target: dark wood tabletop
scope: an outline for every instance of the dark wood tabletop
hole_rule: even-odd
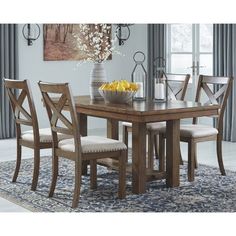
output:
[[[217,108],[218,110],[219,106],[217,105],[203,105],[199,103],[188,101],[170,101],[163,103],[156,102],[152,100],[142,101],[134,101],[128,104],[118,104],[106,103],[103,101],[92,101],[89,96],[75,96],[74,101],[78,111],[83,112],[86,110],[86,114],[93,116],[105,116],[108,118],[113,118],[128,121],[147,122],[164,121],[176,119],[180,119],[192,117],[205,116],[209,116],[218,114]],[[191,115],[189,114],[191,111]]]

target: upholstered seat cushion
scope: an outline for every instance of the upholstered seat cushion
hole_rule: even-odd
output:
[[[122,124],[123,126],[132,127],[132,123],[130,122],[122,122]]]
[[[146,127],[147,127],[148,130],[153,130],[157,131],[162,128],[166,126],[166,122],[156,122],[152,123],[147,123]],[[122,122],[122,124],[123,126],[132,127],[132,123],[128,122]]]
[[[120,141],[102,137],[98,136],[84,136],[86,137],[81,137],[81,141],[82,153],[86,153],[105,152],[114,151],[123,150],[127,149],[126,145],[122,142]],[[65,139],[67,140],[62,140],[58,143],[58,147],[63,150],[66,151],[75,152],[74,139]]]
[[[166,127],[166,122],[155,122],[153,123],[147,123],[147,129],[149,130],[153,130],[157,131],[161,129]]]
[[[44,143],[48,142],[52,142],[51,128],[45,128],[43,129],[39,129],[40,141],[40,142],[44,142]],[[30,131],[26,131],[22,133],[21,138],[24,140],[33,142],[32,141],[34,140],[33,131],[34,130],[28,130]],[[63,134],[58,133],[60,134],[58,134],[58,139],[60,140],[68,138],[71,138],[71,136]]]
[[[180,137],[189,138],[196,138],[205,137],[213,135],[217,135],[218,134],[218,130],[217,129],[210,126],[202,125],[198,124],[194,125],[195,124],[190,124],[188,125],[181,125],[180,128]],[[159,131],[161,133],[165,133],[166,131],[166,127],[161,127]]]
[[[180,136],[183,137],[191,137],[196,138],[209,136],[213,135],[217,135],[218,134],[218,130],[215,128],[209,126],[197,124],[196,125],[192,124],[188,125],[181,125],[180,128]]]

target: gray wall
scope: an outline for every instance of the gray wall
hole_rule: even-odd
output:
[[[19,25],[18,29],[19,31],[19,75],[20,79],[29,79],[33,93],[39,121],[41,128],[49,126],[45,111],[42,105],[41,98],[37,83],[40,80],[54,82],[69,82],[71,86],[74,95],[84,95],[89,94],[89,82],[90,72],[93,66],[92,62],[88,62],[78,65],[78,61],[43,61],[43,35],[41,34],[39,39],[34,42],[32,46],[28,46],[26,41],[23,37],[21,32],[23,25]],[[147,25],[143,24],[136,24],[131,27],[131,34],[129,40],[122,46],[117,46],[117,49],[124,55],[114,55],[112,61],[105,61],[105,67],[107,74],[108,81],[120,79],[125,79],[130,80],[132,70],[134,66],[134,63],[132,58],[135,51],[140,50],[144,52],[147,56]],[[105,121],[97,118],[89,118],[89,129],[99,129],[105,127]],[[113,32],[115,28],[113,25]]]

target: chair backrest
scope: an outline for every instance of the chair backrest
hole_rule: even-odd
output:
[[[168,86],[168,98],[172,100],[184,100],[186,93],[188,84],[190,77],[190,75],[189,74],[183,75],[185,74],[166,74],[167,78]]]
[[[199,77],[197,89],[196,93],[196,97],[195,101],[200,103],[201,99],[202,91],[204,91],[206,95],[209,100],[205,103],[203,104],[207,105],[212,104],[216,104],[220,106],[219,108],[219,112],[217,116],[217,128],[221,130],[222,130],[223,124],[223,120],[225,108],[226,108],[227,100],[231,91],[233,79],[233,77],[222,77],[210,76],[200,75]],[[193,121],[193,123],[197,123],[196,117]]]
[[[38,121],[35,107],[30,87],[29,81],[27,80],[13,80],[4,78],[4,83],[10,102],[13,112],[15,120],[16,126],[17,137],[20,138],[21,134],[21,126],[23,125],[30,126],[33,128],[34,140],[35,142],[39,141],[39,134]]]
[[[47,112],[49,120],[51,127],[53,139],[53,144],[56,149],[58,146],[58,133],[70,135],[74,138],[75,150],[77,152],[81,152],[81,148],[80,133],[77,115],[75,108],[75,106],[70,87],[68,83],[46,83],[40,81],[38,84],[40,89]]]

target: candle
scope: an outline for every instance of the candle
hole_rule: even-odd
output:
[[[137,84],[139,88],[135,95],[136,98],[143,98],[144,96],[144,91],[143,82],[136,82],[136,84]]]
[[[164,100],[165,96],[163,95],[165,95],[164,92],[164,84],[162,83],[156,83],[155,86],[155,99],[157,99]]]

